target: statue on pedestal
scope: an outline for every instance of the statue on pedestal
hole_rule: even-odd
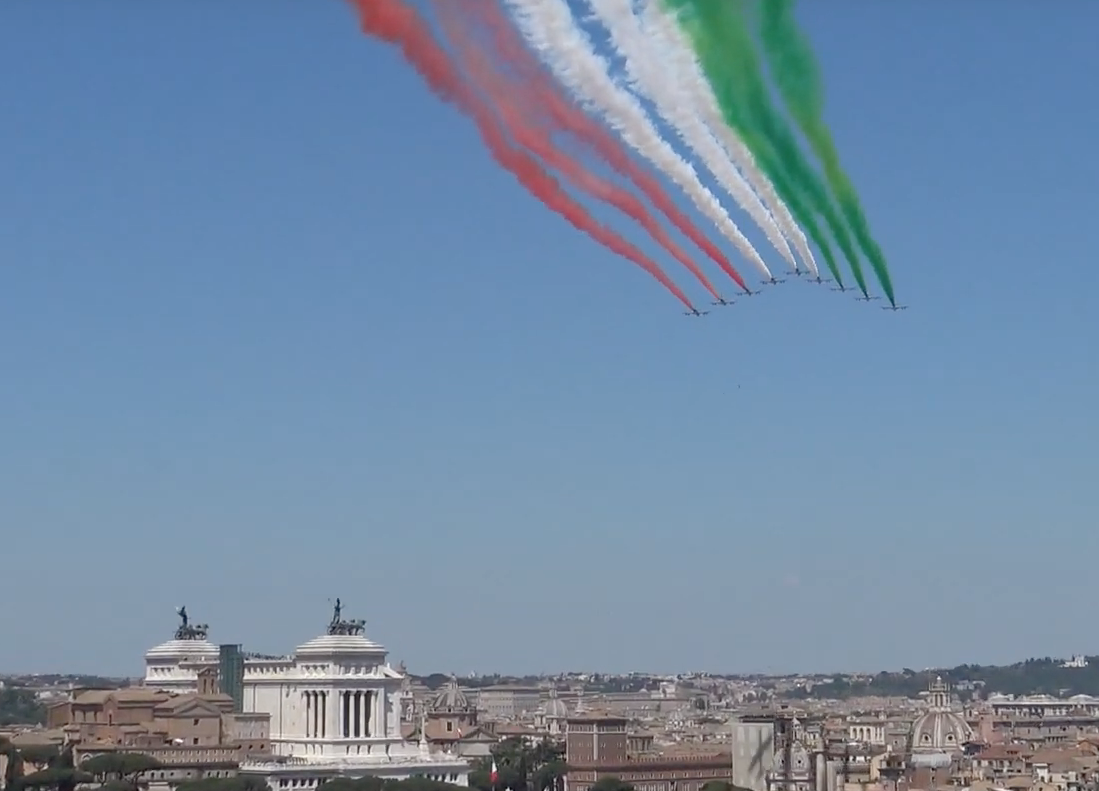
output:
[[[205,624],[199,624],[191,625],[186,606],[180,606],[176,611],[181,621],[175,633],[175,640],[206,640],[209,627]]]
[[[332,618],[328,626],[327,633],[330,635],[341,635],[345,636],[362,635],[365,628],[365,621],[361,620],[346,620],[342,618],[342,602],[339,597],[335,601]]]

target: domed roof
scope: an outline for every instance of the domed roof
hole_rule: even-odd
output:
[[[296,648],[296,655],[319,656],[369,655],[385,657],[386,649],[382,646],[368,639],[362,634],[325,634],[312,639]]]
[[[178,661],[188,659],[216,659],[219,655],[219,648],[207,640],[208,628],[207,624],[191,624],[185,605],[175,610],[181,621],[172,639],[153,648],[146,652],[145,657],[147,661],[151,660],[158,663],[168,661]]]
[[[972,730],[961,715],[949,709],[950,700],[949,689],[939,676],[929,687],[930,708],[913,722],[910,737],[910,748],[913,753],[952,753],[961,752],[964,744],[972,738]]]
[[[953,752],[962,750],[962,745],[972,738],[972,730],[961,716],[951,711],[930,711],[917,718],[913,724],[911,734],[911,744],[913,751],[930,750]]]
[[[365,637],[365,620],[347,620],[342,617],[342,601],[336,598],[332,618],[328,625],[327,632],[299,646],[296,650],[296,655],[333,657],[338,656],[369,656],[374,659],[384,660],[387,652],[385,648]]]
[[[567,705],[561,700],[558,697],[556,688],[549,691],[549,698],[543,703],[542,708],[543,713],[546,718],[566,719],[569,715],[569,711]]]
[[[158,645],[146,652],[144,659],[158,661],[192,659],[217,659],[219,655],[219,647],[204,639],[174,639]]]
[[[440,689],[431,704],[431,710],[439,712],[469,711],[470,705],[467,697],[460,689],[456,678],[452,677]]]

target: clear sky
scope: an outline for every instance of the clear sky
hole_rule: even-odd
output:
[[[138,673],[143,650],[171,636],[180,603],[220,641],[280,653],[322,631],[333,596],[414,671],[875,669],[1099,651],[1093,629],[1096,535],[1097,270],[1094,76],[1099,70],[1097,3],[1024,3],[803,3],[800,15],[821,59],[834,138],[888,259],[905,313],[892,314],[795,281],[695,322],[653,281],[551,215],[491,162],[470,123],[434,98],[394,50],[360,35],[351,11],[337,0],[212,3],[9,0],[0,5],[0,518],[3,530],[0,670]],[[704,305],[706,294],[663,255],[661,262]]]

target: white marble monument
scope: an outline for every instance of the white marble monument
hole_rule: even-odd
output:
[[[469,763],[455,754],[432,752],[422,737],[419,743],[406,742],[401,735],[402,674],[390,666],[385,648],[364,636],[364,622],[343,620],[339,599],[326,633],[299,646],[292,656],[278,659],[245,659],[243,711],[270,713],[271,721],[270,743],[274,761],[242,763],[240,773],[263,776],[275,791],[291,788],[305,791],[332,777],[360,777],[369,775],[398,779],[420,776],[468,787]]]

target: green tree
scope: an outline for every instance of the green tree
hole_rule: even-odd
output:
[[[735,785],[727,781],[717,780],[712,780],[704,784],[700,790],[701,791],[751,791],[749,790]]]
[[[414,777],[403,780],[384,780],[374,777],[365,777],[361,778],[334,778],[326,781],[319,786],[318,791],[375,791],[459,791],[460,787],[452,784],[420,777]]]
[[[35,766],[44,767],[48,766],[60,756],[60,748],[56,745],[27,745],[16,748],[24,764],[29,764]]]
[[[563,791],[563,779],[567,771],[564,759],[564,747],[550,738],[533,745],[521,738],[509,738],[501,741],[493,747],[491,756],[476,762],[471,771],[469,780],[470,786],[478,791],[498,791],[509,788],[513,791]],[[490,772],[493,759],[497,765],[498,779],[495,790],[490,782]]]
[[[386,784],[381,778],[373,777],[365,777],[361,778],[335,778],[325,781],[319,786],[317,791],[362,791],[382,791]]]
[[[7,759],[7,764],[4,776],[4,787],[13,791],[18,791],[24,774],[24,763],[20,752],[8,740],[4,739],[0,741],[0,755],[4,755]]]
[[[138,786],[128,782],[115,779],[102,784],[98,791],[138,791]]]
[[[98,782],[105,784],[112,781],[135,786],[139,777],[143,773],[161,768],[162,764],[150,756],[142,753],[120,752],[108,752],[88,758],[81,763],[81,770],[94,776]]]
[[[24,776],[17,784],[17,788],[21,791],[25,789],[53,789],[57,791],[73,791],[78,784],[91,782],[95,779],[90,775],[69,767],[50,767]]]
[[[564,761],[557,760],[546,763],[536,769],[531,776],[528,791],[564,791],[564,780],[568,770]]]
[[[613,776],[605,776],[598,779],[591,787],[591,791],[634,791],[633,786]]]
[[[270,786],[261,778],[245,775],[239,775],[235,777],[223,778],[204,778],[179,784],[176,791],[271,791]]]
[[[0,726],[7,726],[19,724],[45,724],[46,710],[34,691],[23,687],[12,685],[0,689]]]

